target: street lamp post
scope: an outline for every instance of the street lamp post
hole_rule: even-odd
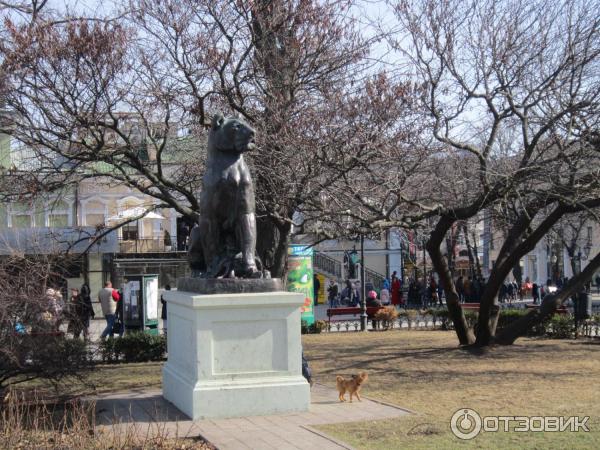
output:
[[[361,313],[360,317],[361,319],[361,331],[366,331],[367,329],[366,297],[365,270],[364,257],[364,235],[361,234],[360,239],[360,248],[361,262],[360,266],[361,284],[361,299],[360,303]]]

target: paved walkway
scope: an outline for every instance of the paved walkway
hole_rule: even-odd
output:
[[[160,429],[171,437],[202,437],[221,450],[238,449],[268,450],[275,449],[316,449],[321,450],[353,448],[311,427],[315,425],[393,418],[408,415],[409,411],[396,406],[364,398],[362,402],[342,403],[337,399],[337,391],[316,383],[311,390],[311,404],[309,412],[266,416],[259,416],[228,419],[191,421],[171,404],[163,399],[160,391],[104,395],[98,398],[96,407],[98,423],[105,426],[123,427],[135,422],[137,431],[143,433]]]

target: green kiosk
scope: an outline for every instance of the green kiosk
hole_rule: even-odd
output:
[[[154,274],[145,274],[141,275],[128,275],[124,277],[123,293],[124,323],[126,331],[141,331],[154,335],[158,335],[159,309],[158,275]]]

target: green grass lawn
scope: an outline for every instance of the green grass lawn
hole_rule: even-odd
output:
[[[363,391],[364,395],[402,406],[416,412],[413,416],[390,420],[323,426],[324,431],[360,449],[429,448],[598,448],[600,439],[600,342],[529,339],[519,340],[514,346],[495,348],[477,356],[457,348],[456,336],[451,332],[433,331],[395,331],[377,333],[338,333],[303,336],[304,348],[317,382],[335,387],[335,374],[350,374],[364,370],[369,371],[369,380]],[[460,408],[472,408],[483,416],[499,415],[504,416],[590,416],[588,423],[589,433],[529,433],[509,432],[483,433],[470,441],[459,440],[450,431],[450,417]]]
[[[369,373],[369,379],[362,392],[365,396],[396,404],[417,413],[398,419],[324,426],[322,430],[359,449],[436,448],[599,448],[600,437],[600,341],[578,340],[520,339],[514,346],[494,348],[479,356],[459,349],[454,332],[432,331],[394,331],[360,333],[352,332],[303,336],[304,351],[309,359],[316,381],[335,388],[336,374],[347,375],[365,370]],[[450,419],[454,412],[462,408],[472,408],[484,416],[590,416],[589,433],[529,433],[507,432],[483,433],[471,441],[461,441],[450,432]],[[161,388],[161,363],[98,365],[89,378],[99,393]],[[61,386],[65,392],[75,393],[90,392],[89,387],[75,383]],[[360,408],[360,404],[354,402],[353,407]]]

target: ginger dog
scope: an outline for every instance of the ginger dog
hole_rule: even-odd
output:
[[[361,401],[359,393],[362,386],[368,378],[368,374],[366,372],[362,372],[357,375],[352,375],[352,378],[347,380],[340,376],[336,376],[337,387],[339,394],[339,400],[342,402],[346,401],[344,397],[346,392],[350,392],[350,403],[354,394],[358,400]]]

